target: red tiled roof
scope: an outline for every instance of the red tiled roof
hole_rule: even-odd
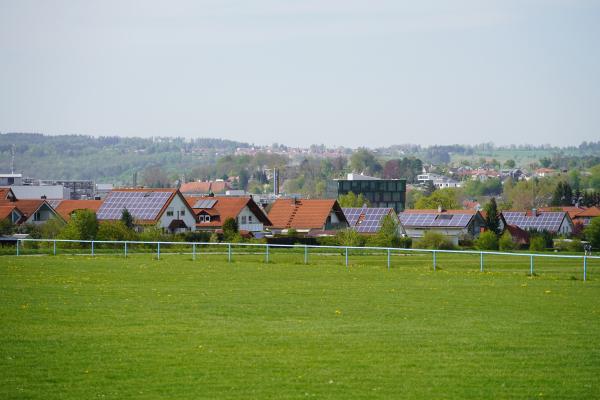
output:
[[[196,216],[204,213],[211,216],[211,222],[198,222],[197,227],[221,227],[224,221],[229,218],[236,219],[239,214],[246,206],[251,210],[261,223],[265,225],[270,225],[271,223],[269,219],[266,215],[250,197],[231,197],[219,196],[215,197],[201,196],[183,196],[193,210]],[[201,200],[215,200],[216,202],[211,209],[205,209],[193,208],[196,203]]]
[[[343,213],[336,199],[328,199],[324,200],[318,199],[305,199],[301,200],[287,199],[277,199],[272,205],[271,209],[268,215],[273,227],[283,229],[289,228],[298,229],[323,229],[331,212],[341,213],[341,221],[345,220]]]
[[[25,200],[18,200],[14,201],[4,200],[0,200],[0,206],[14,206],[18,208],[22,212],[23,216],[22,221],[27,219],[40,208],[43,204],[47,204],[46,200],[41,199],[37,200],[38,199],[27,199]],[[49,205],[47,206],[52,209]]]
[[[199,181],[195,182],[191,182],[182,184],[179,190],[184,194],[207,194],[211,192],[214,193],[224,193],[231,188],[230,183],[225,181]]]
[[[79,210],[87,209],[92,211],[96,213],[102,204],[102,200],[63,200],[55,207],[55,211],[66,221],[69,221],[73,212]]]
[[[11,188],[9,187],[0,187],[0,200],[7,200],[9,199],[9,195],[13,197],[14,197],[14,193],[13,193]]]
[[[600,217],[600,207],[594,206],[596,207],[590,207],[582,211],[578,214],[577,213],[576,217]]]
[[[16,209],[18,211],[19,211],[17,207],[13,205],[0,205],[0,220],[3,220],[11,216],[12,212]]]

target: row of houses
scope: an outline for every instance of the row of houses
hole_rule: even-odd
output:
[[[15,224],[40,224],[54,217],[68,222],[75,211],[85,209],[94,211],[100,221],[120,220],[124,209],[128,210],[135,220],[136,228],[141,231],[147,226],[155,226],[172,233],[191,231],[220,231],[227,219],[232,218],[237,221],[240,232],[255,236],[270,234],[286,234],[294,231],[301,236],[330,236],[342,229],[350,228],[365,234],[376,234],[380,229],[384,216],[391,216],[398,224],[398,233],[420,240],[428,230],[441,233],[457,245],[464,238],[475,239],[485,228],[485,212],[477,210],[406,210],[397,214],[393,208],[375,207],[342,208],[335,199],[277,199],[265,210],[249,196],[202,196],[184,195],[177,189],[114,189],[102,200],[18,199],[10,188],[0,188],[0,220],[6,219]],[[544,231],[567,236],[590,223],[592,218],[600,216],[600,208],[564,207],[524,211],[508,211],[500,213],[500,228],[508,231],[518,241],[526,241],[530,230]]]

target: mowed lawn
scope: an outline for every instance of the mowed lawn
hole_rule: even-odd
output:
[[[539,276],[527,277],[529,261],[498,258],[490,272],[478,272],[479,259],[445,255],[438,258],[438,271],[431,270],[431,255],[394,257],[389,271],[384,257],[352,256],[349,269],[344,266],[344,256],[314,257],[309,265],[303,265],[301,254],[273,254],[268,265],[261,255],[236,256],[231,264],[221,255],[213,256],[165,255],[156,261],[151,254],[129,256],[0,256],[0,399],[87,399],[162,398],[177,399],[424,398],[524,398],[585,399],[600,398],[600,281],[593,273],[600,270],[600,262],[590,265],[590,280],[582,282],[579,260],[564,265],[551,259],[540,262]]]

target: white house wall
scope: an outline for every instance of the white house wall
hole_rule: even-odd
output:
[[[167,229],[173,220],[177,220],[178,219],[183,220],[187,227],[191,229],[191,230],[195,230],[196,221],[193,213],[189,210],[180,196],[175,196],[162,215],[159,222],[159,227]],[[169,210],[174,212],[172,216],[167,215]]]
[[[238,227],[241,230],[245,230],[253,232],[257,232],[265,230],[263,224],[253,212],[246,206],[240,211],[237,217]],[[245,223],[241,222],[245,220]]]

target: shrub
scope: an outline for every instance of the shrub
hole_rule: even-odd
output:
[[[427,231],[424,235],[416,244],[417,247],[427,249],[438,249],[443,250],[452,249],[455,247],[452,243],[447,237],[440,233],[431,231]]]
[[[546,247],[545,244],[546,244],[544,238],[540,236],[533,236],[532,238],[531,236],[529,250],[534,251],[544,251]]]
[[[123,222],[119,220],[120,221],[110,221],[102,222],[99,227],[97,235],[97,240],[118,241],[131,240],[135,240],[137,235],[134,231],[128,228]]]
[[[498,250],[498,239],[495,233],[491,231],[486,231],[481,233],[479,237],[475,242],[476,248],[480,250]]]
[[[572,252],[583,252],[583,245],[580,239],[574,239],[569,243],[568,248],[568,250]]]
[[[336,238],[340,246],[345,246],[359,247],[365,245],[365,238],[353,229],[348,228],[340,231],[336,234]]]
[[[184,233],[184,240],[187,242],[206,242],[210,241],[211,233],[212,232],[206,231],[189,231]]]
[[[498,242],[499,249],[503,251],[515,250],[517,248],[517,244],[513,239],[511,234],[507,231],[505,231],[501,236]]]

